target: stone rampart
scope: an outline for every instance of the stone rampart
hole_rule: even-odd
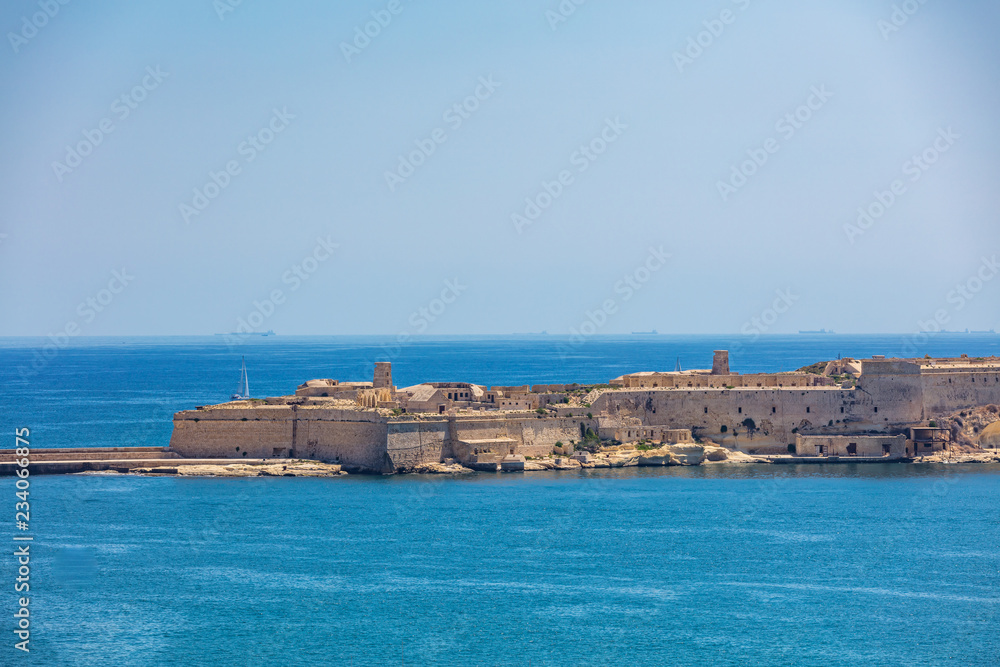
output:
[[[386,421],[373,412],[263,405],[258,407],[201,410],[178,412],[174,418],[174,428],[169,448],[182,456],[192,458],[306,458],[342,464],[347,468],[370,471],[386,470]]]

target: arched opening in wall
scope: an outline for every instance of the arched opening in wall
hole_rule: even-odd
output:
[[[743,410],[742,411],[742,407],[738,407],[738,413],[741,414],[742,414]]]
[[[708,408],[706,407],[704,407],[704,413],[707,414],[708,412]]]
[[[772,406],[772,414],[775,414],[776,412],[776,407]]]
[[[806,409],[806,413],[811,413],[811,407],[807,406]]]
[[[878,413],[878,408],[876,405],[874,408],[874,412],[877,413]]]

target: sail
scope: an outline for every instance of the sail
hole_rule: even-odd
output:
[[[242,362],[240,384],[236,393],[232,395],[231,399],[249,399],[250,395],[247,371],[244,357]]]

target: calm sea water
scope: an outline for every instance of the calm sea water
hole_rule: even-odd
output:
[[[32,479],[32,653],[26,657],[13,649],[14,558],[0,556],[1,601],[0,664],[63,665],[305,665],[910,664],[996,665],[1000,658],[1000,472],[986,466],[733,466],[472,476],[456,479],[409,476],[327,479],[199,479],[57,476]],[[388,352],[374,339],[259,339],[237,350],[216,339],[87,339],[55,356],[33,376],[23,379],[17,369],[31,362],[33,341],[0,340],[3,430],[31,426],[34,446],[165,445],[173,411],[225,399],[238,383],[239,357],[245,353],[254,395],[281,395],[311,377],[367,378],[373,360],[391,355],[398,386],[429,379],[463,379],[488,384],[570,381],[596,382],[639,369],[707,366],[713,349],[735,346],[725,338],[639,336],[592,340],[570,352],[548,338],[428,340]],[[761,339],[732,356],[734,370],[791,370],[823,358],[889,353],[906,342],[900,337],[799,336]],[[998,336],[936,336],[926,351],[932,354],[998,354]],[[13,478],[0,478],[0,498],[6,493],[13,522]]]

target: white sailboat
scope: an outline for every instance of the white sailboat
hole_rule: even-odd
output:
[[[238,391],[231,396],[231,400],[245,400],[250,398],[248,378],[245,361],[245,357],[243,357],[241,373],[240,384]]]

